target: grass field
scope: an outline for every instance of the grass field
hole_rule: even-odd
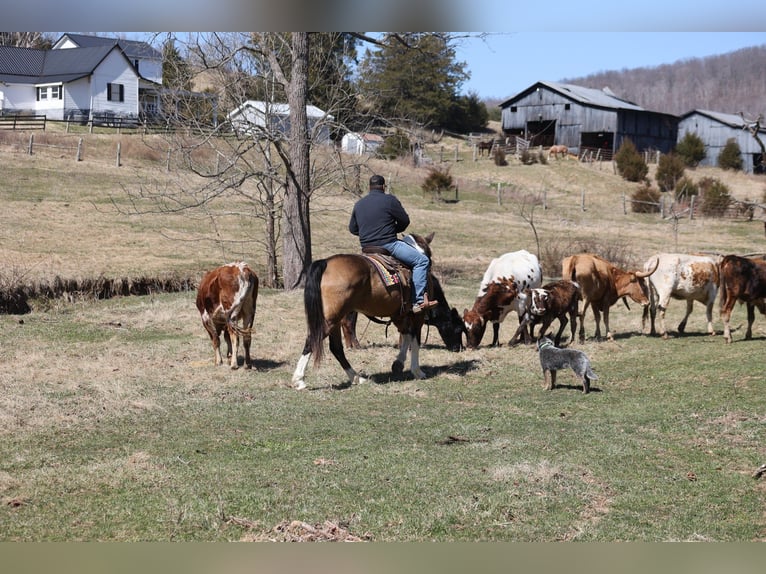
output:
[[[369,384],[344,388],[345,375],[329,354],[319,369],[308,368],[306,392],[288,387],[305,335],[301,293],[262,289],[257,303],[254,370],[216,368],[190,292],[90,301],[40,301],[28,315],[0,315],[0,437],[0,537],[5,541],[208,541],[257,540],[486,541],[759,541],[766,539],[766,483],[751,476],[766,459],[766,396],[761,358],[766,338],[766,318],[756,317],[753,341],[744,341],[745,310],[738,306],[732,317],[734,344],[724,345],[716,310],[717,337],[706,336],[703,309],[696,307],[684,337],[660,338],[641,335],[641,309],[612,308],[613,342],[586,341],[583,345],[599,378],[591,395],[583,395],[570,373],[559,374],[560,388],[546,392],[534,348],[485,347],[457,354],[445,351],[435,330],[426,333],[420,362],[428,377],[421,381],[393,379],[389,370],[396,353],[396,334],[361,320],[358,334],[366,348],[347,352],[352,365],[372,378]],[[459,187],[459,202],[434,202],[419,191],[425,173],[404,163],[371,161],[369,167],[387,177],[411,214],[413,232],[434,232],[435,267],[450,303],[461,311],[472,304],[483,271],[494,256],[520,248],[538,252],[527,198],[545,192],[548,210],[537,204],[531,214],[544,263],[586,245],[610,251],[635,266],[660,250],[748,253],[764,250],[762,222],[702,219],[673,221],[622,211],[622,195],[632,188],[615,175],[611,164],[582,165],[572,161],[498,167],[486,159],[474,163],[461,147],[461,161],[449,164]],[[258,271],[266,261],[257,243],[259,221],[242,217],[223,219],[222,234],[243,243],[222,243],[209,239],[212,224],[202,213],[130,215],[125,190],[189,180],[187,174],[167,173],[162,159],[126,156],[120,169],[106,161],[77,162],[51,154],[26,155],[0,145],[3,209],[0,213],[0,277],[7,281],[180,272],[197,278],[211,266],[244,257]],[[325,193],[314,198],[312,220],[314,257],[359,249],[345,227],[354,197]],[[713,175],[725,179],[738,199],[762,197],[764,179],[701,169],[691,176]],[[684,305],[674,301],[667,314],[673,336]],[[515,331],[514,318],[501,327],[502,343]],[[545,281],[561,274],[554,264],[544,265]],[[90,145],[112,146],[95,135]]]

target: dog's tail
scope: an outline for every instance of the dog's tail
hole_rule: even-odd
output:
[[[590,366],[588,366],[586,370],[586,374],[589,379],[593,380],[597,380],[598,376],[593,372]]]

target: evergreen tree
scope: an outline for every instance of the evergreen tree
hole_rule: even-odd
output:
[[[726,144],[718,157],[718,166],[725,170],[729,169],[737,171],[742,169],[743,165],[743,161],[741,155],[741,149],[735,139],[729,138]]]
[[[687,132],[684,136],[678,143],[675,150],[677,155],[682,159],[686,166],[691,167],[695,167],[706,157],[705,145],[702,139],[695,133]]]
[[[648,167],[642,156],[637,150],[634,143],[628,138],[625,138],[614,156],[614,160],[618,171],[622,177],[628,181],[637,182],[643,181],[648,173]]]
[[[451,46],[449,34],[438,33],[418,33],[396,34],[389,33],[383,37],[382,46],[374,51],[368,50],[359,68],[359,87],[369,106],[378,115],[388,119],[414,121],[424,125],[445,127],[450,124],[450,116],[459,97],[458,91],[462,83],[469,77],[465,69],[465,63],[455,61],[455,49]]]

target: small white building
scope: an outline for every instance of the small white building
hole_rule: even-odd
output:
[[[341,150],[346,153],[358,155],[367,154],[375,154],[379,148],[383,145],[384,141],[383,137],[379,135],[367,133],[349,132],[341,138]]]
[[[290,114],[288,104],[251,100],[246,100],[226,116],[236,134],[242,135],[260,135],[273,138],[286,137],[290,130]],[[307,105],[306,109],[308,118],[310,137],[313,143],[330,143],[330,127],[334,117],[313,105]]]

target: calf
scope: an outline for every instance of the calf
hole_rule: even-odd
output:
[[[243,339],[245,368],[250,368],[252,364],[250,353],[251,339],[258,292],[258,277],[244,261],[221,266],[205,274],[199,286],[196,301],[196,306],[200,313],[203,325],[210,337],[214,352],[215,366],[223,363],[220,348],[220,334],[223,330],[228,351],[226,356],[230,358],[230,365],[232,369],[238,368],[238,356],[240,337]],[[242,328],[236,324],[241,321]],[[232,348],[232,336],[235,342]]]
[[[559,347],[562,334],[567,324],[571,322],[571,342],[575,341],[578,309],[581,298],[581,292],[579,284],[573,281],[563,279],[558,281],[551,282],[539,288],[525,290],[526,298],[525,314],[513,340],[517,339],[528,324],[530,333],[533,337],[536,324],[541,323],[540,337],[545,336],[547,330],[555,319],[559,319],[559,329],[555,337],[555,346]]]
[[[482,295],[477,298],[471,310],[465,309],[463,317],[467,327],[466,336],[469,347],[476,348],[482,337],[488,322],[498,323],[500,317],[518,296],[518,288],[513,278],[501,277],[492,282],[487,284],[486,289]]]
[[[482,279],[474,306],[474,310],[484,295],[489,284],[501,278],[508,278],[513,281],[516,287],[517,295],[514,299],[508,300],[508,304],[499,308],[492,319],[493,327],[493,336],[492,347],[498,344],[500,324],[511,310],[515,310],[521,321],[525,306],[525,298],[523,291],[527,288],[535,288],[540,286],[542,281],[542,269],[536,256],[524,250],[513,252],[506,253],[491,261]],[[463,316],[466,332],[467,346],[471,348],[478,347],[485,331],[486,325],[476,320],[479,314],[465,310]],[[525,341],[529,336],[525,334]]]
[[[748,340],[752,338],[752,325],[754,321],[754,308],[758,308],[761,314],[766,314],[766,261],[759,259],[754,259],[733,255],[726,255],[721,261],[719,270],[720,282],[719,286],[720,298],[720,313],[724,326],[724,341],[731,344],[730,319],[733,308],[737,301],[744,302],[747,308],[747,330],[744,338]]]

